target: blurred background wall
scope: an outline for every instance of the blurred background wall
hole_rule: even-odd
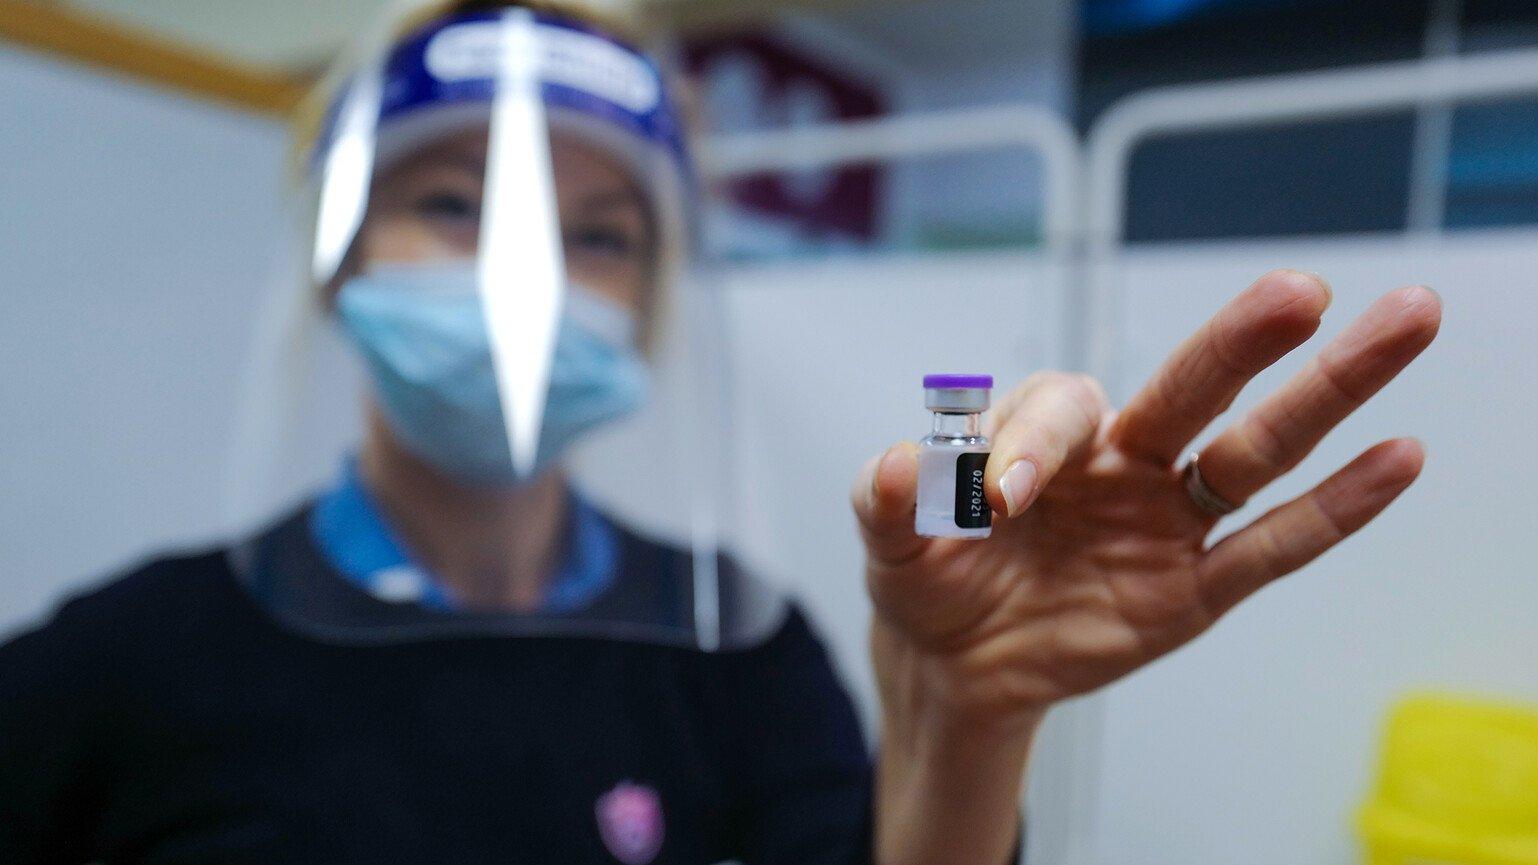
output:
[[[1538,557],[1528,540],[1538,515],[1525,490],[1538,475],[1529,440],[1538,414],[1533,292],[1538,256],[1538,98],[1153,137],[1133,152],[1124,225],[1128,246],[1112,261],[1117,396],[1123,398],[1180,336],[1261,271],[1283,265],[1322,271],[1337,290],[1331,332],[1378,293],[1411,281],[1438,287],[1448,307],[1444,336],[1420,364],[1256,507],[1298,490],[1378,437],[1419,434],[1431,453],[1426,478],[1370,532],[1250,604],[1193,646],[1053,718],[1032,783],[1033,852],[1040,863],[1348,863],[1358,858],[1349,817],[1369,785],[1379,718],[1397,693],[1427,685],[1538,700]],[[311,75],[378,0],[277,5],[181,0],[97,0],[65,4],[1,0],[0,133],[0,256],[8,314],[0,317],[0,454],[0,631],[35,622],[62,597],[155,550],[209,542],[251,525],[219,510],[252,330],[273,287],[292,272],[279,253],[293,221],[285,195],[284,130],[276,114],[79,64],[23,26],[41,8],[133,27],[279,85]],[[741,478],[759,494],[736,528],[751,559],[798,584],[867,714],[874,698],[863,647],[868,613],[844,496],[863,457],[926,428],[913,378],[932,364],[977,364],[1008,378],[1072,357],[1069,312],[1084,303],[1085,280],[1043,245],[1044,172],[1036,154],[1006,148],[754,176],[716,185],[709,228],[732,321]],[[717,137],[993,105],[1024,105],[1057,113],[1084,134],[1118,101],[1148,89],[1538,45],[1538,8],[1515,0],[1332,3],[1319,0],[903,0],[775,4],[659,0],[656,12],[681,21],[676,60],[694,75],[711,135]],[[322,399],[307,413],[308,448],[279,483],[294,497],[324,481],[356,429],[356,376],[337,351],[322,360]],[[821,394],[781,386],[810,367],[834,371],[842,386]],[[804,432],[832,422],[848,431],[809,453]],[[992,335],[986,346],[956,349],[976,325]],[[1270,385],[1302,362],[1296,357],[1262,379]]]
[[[4,430],[0,464],[6,492],[0,499],[0,616],[7,631],[43,613],[60,594],[158,549],[212,540],[224,531],[216,509],[236,415],[240,379],[263,295],[270,288],[283,212],[283,129],[276,123],[107,76],[0,43],[0,257],[6,312],[0,319],[0,402]]]

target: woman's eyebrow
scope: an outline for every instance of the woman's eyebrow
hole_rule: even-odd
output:
[[[578,208],[582,211],[597,211],[631,207],[644,211],[648,208],[648,201],[646,197],[640,190],[633,188],[623,189],[592,194],[580,200]]]
[[[444,160],[445,167],[456,169],[478,178],[485,176],[486,166],[486,161],[483,156],[479,157],[471,154],[457,154]]]

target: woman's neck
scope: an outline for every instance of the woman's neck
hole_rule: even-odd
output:
[[[449,478],[402,447],[376,412],[371,410],[366,439],[358,462],[363,481],[390,523],[417,560],[471,609],[535,609],[542,599],[547,580],[558,563],[569,502],[565,484],[557,472],[548,472],[526,484],[505,488],[474,487]]]

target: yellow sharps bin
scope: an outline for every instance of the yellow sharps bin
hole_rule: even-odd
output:
[[[1394,707],[1387,723],[1378,776],[1368,801],[1358,813],[1357,825],[1369,865],[1538,865],[1538,708],[1426,692],[1410,696]]]

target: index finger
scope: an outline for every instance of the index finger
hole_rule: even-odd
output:
[[[1125,452],[1163,466],[1173,464],[1185,446],[1230,405],[1239,392],[1256,375],[1306,341],[1316,332],[1331,298],[1329,287],[1317,276],[1293,270],[1275,270],[1263,276],[1225,306],[1178,347],[1118,416],[1110,432],[1110,441]]]
[[[1099,384],[1086,376],[1055,372],[1037,374],[1003,403],[1008,414],[997,417],[992,454],[987,464],[985,482],[992,509],[1012,518],[1020,514],[1069,459],[1089,447],[1109,406]]]

